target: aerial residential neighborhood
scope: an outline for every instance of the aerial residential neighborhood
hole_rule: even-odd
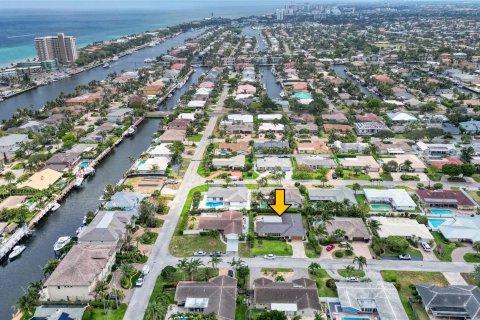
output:
[[[38,58],[0,68],[0,111],[28,94],[40,102],[24,109],[17,105],[14,113],[1,115],[0,139],[0,319],[144,320],[170,319],[269,320],[444,320],[451,319],[480,320],[480,8],[474,3],[395,2],[384,4],[329,4],[293,2],[277,5],[267,14],[233,18],[215,16],[140,33],[77,47],[75,37],[58,32],[56,36],[36,37],[34,43]],[[77,76],[92,75],[89,79],[63,91],[54,88]],[[42,97],[37,91],[46,90],[55,95]]]

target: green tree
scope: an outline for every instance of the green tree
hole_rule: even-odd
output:
[[[353,191],[354,189],[355,194],[357,194],[357,191],[361,190],[361,185],[358,183],[354,183],[352,186]]]
[[[358,270],[363,270],[364,266],[368,265],[367,264],[367,260],[366,257],[362,256],[356,256],[353,260],[354,265],[356,262],[358,265]]]
[[[467,163],[470,163],[472,160],[475,153],[475,151],[473,147],[471,146],[464,148],[461,151],[461,160]]]
[[[6,183],[10,183],[9,184],[16,179],[15,174],[13,172],[10,171],[6,172],[3,176],[4,180],[8,182]]]
[[[261,314],[258,316],[257,316],[256,320],[287,320],[287,316],[283,312],[275,310],[271,310],[273,311],[266,311]]]

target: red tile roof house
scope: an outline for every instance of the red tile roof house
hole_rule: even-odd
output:
[[[189,119],[175,119],[166,125],[168,129],[179,130],[185,130],[190,126],[191,122],[191,120]]]
[[[428,208],[453,208],[461,210],[473,210],[478,206],[461,191],[445,190],[437,190],[433,191],[429,190],[417,190],[416,193],[420,201]]]
[[[355,120],[356,118],[357,122],[382,122],[383,120],[383,118],[373,113],[367,113],[363,114],[356,114],[355,116]]]
[[[201,82],[203,83],[199,84],[199,88],[214,88],[215,84],[214,83],[210,81],[205,81],[207,82]]]
[[[460,165],[464,163],[459,159],[457,158],[446,158],[444,159],[436,160],[432,160],[431,159],[430,164],[440,169],[442,169],[444,165],[449,164],[453,164]]]
[[[255,94],[256,92],[256,87],[252,85],[247,84],[245,85],[239,85],[237,90],[236,93],[239,94]]]
[[[232,234],[241,235],[243,228],[243,213],[238,211],[225,211],[221,215],[207,216],[201,216],[199,219],[199,229],[206,230],[217,230],[221,231],[225,235]]]
[[[95,93],[89,93],[77,97],[71,98],[66,99],[65,102],[67,106],[82,105],[90,104],[96,101],[100,101],[102,98],[101,94]]]
[[[335,113],[333,114],[323,114],[322,117],[323,120],[329,122],[348,122],[348,120],[346,116],[342,113]]]
[[[171,68],[173,70],[181,70],[185,65],[186,64],[176,63],[172,65]]]
[[[325,132],[334,131],[340,131],[345,132],[352,131],[352,127],[348,125],[336,124],[327,124],[329,123],[323,125],[323,127]]]

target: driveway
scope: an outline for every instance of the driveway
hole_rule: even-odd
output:
[[[443,274],[446,279],[450,285],[468,285],[464,278],[462,277],[460,273],[456,272],[443,272]]]
[[[470,245],[466,245],[465,247],[460,247],[455,249],[452,253],[452,262],[464,262],[463,256],[467,253],[475,253],[475,252]]]
[[[370,251],[369,248],[370,243],[366,243],[361,241],[355,241],[351,243],[353,248],[354,254],[357,256],[363,256],[367,259],[372,259],[372,256]]]
[[[291,244],[293,253],[292,257],[295,258],[307,258],[307,257],[305,253],[304,245],[303,241],[299,240],[292,240],[290,244]]]

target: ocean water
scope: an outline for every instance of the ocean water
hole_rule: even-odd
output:
[[[208,1],[189,0],[185,1],[170,1],[166,3],[160,2],[147,9],[144,5],[139,9],[124,8],[110,9],[90,7],[91,8],[59,9],[0,9],[0,66],[36,56],[33,40],[36,36],[53,35],[59,32],[75,36],[77,40],[77,46],[82,47],[91,42],[115,38],[134,33],[156,29],[210,16],[232,18],[273,13],[275,9],[285,4],[282,0],[258,1],[249,0],[241,1],[218,0]]]

